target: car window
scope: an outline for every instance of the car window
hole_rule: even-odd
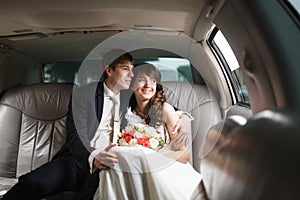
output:
[[[298,14],[298,18],[300,14],[300,1],[298,0],[287,0],[287,1],[293,8]]]
[[[234,104],[239,103],[244,104],[250,106],[250,103],[247,88],[242,74],[240,68],[240,66],[236,58],[232,49],[224,36],[221,31],[216,28],[211,35],[208,42],[209,42],[210,46],[213,50],[213,51],[218,58],[221,67],[224,74],[227,79],[227,84],[231,86],[230,87],[232,94],[233,102]]]
[[[45,64],[43,68],[43,72],[44,82],[49,83],[74,83],[75,78],[79,68],[82,62],[80,61],[63,61],[65,62],[61,62],[49,63]]]
[[[83,61],[66,61],[62,62],[48,63],[44,65],[43,70],[44,82],[49,83],[74,83],[78,85],[83,85],[100,80],[99,73],[100,60],[94,61],[85,62],[86,67],[88,67],[87,74],[84,75],[84,80],[78,78],[77,74],[80,67]],[[134,62],[139,63],[147,62],[152,64],[159,69],[162,75],[162,81],[170,81],[193,82],[191,69],[189,61],[185,59],[179,58],[136,58]]]
[[[298,0],[282,0],[281,2],[284,7],[285,7],[287,11],[290,15],[296,22],[299,26],[300,20],[300,1]]]
[[[187,59],[179,58],[156,58],[152,59],[146,58],[136,58],[135,60],[136,64],[146,62],[152,64],[157,68],[158,68],[161,73],[162,77],[162,82],[167,81],[175,81],[188,82],[192,83],[193,82],[191,68],[190,63]]]

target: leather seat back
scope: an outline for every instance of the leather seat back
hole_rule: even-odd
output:
[[[42,83],[19,87],[8,91],[0,98],[0,177],[15,178],[36,168],[50,160],[61,147],[66,138],[66,117],[69,99],[72,92],[73,85],[67,84],[46,84]]]
[[[192,122],[192,131],[191,142],[192,148],[191,155],[193,158],[192,162],[195,169],[199,171],[200,169],[200,151],[206,137],[208,131],[210,127],[218,122],[221,118],[220,109],[218,103],[216,99],[208,89],[207,86],[203,85],[193,84],[185,82],[162,82],[167,100],[169,103],[183,111],[189,112],[194,118]]]

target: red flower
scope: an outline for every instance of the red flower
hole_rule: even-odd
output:
[[[149,137],[145,136],[144,136],[142,137],[141,137],[137,139],[137,143],[140,145],[143,145],[145,147],[151,148],[150,147]]]
[[[131,140],[132,138],[132,137],[127,135],[126,137],[125,135],[125,139],[128,144]]]
[[[135,133],[135,132],[136,131],[132,130],[128,132],[127,132],[130,136],[134,137]]]
[[[127,141],[125,142],[129,143],[133,137],[134,133],[133,131],[133,135],[131,131],[129,132],[123,132],[123,138]]]
[[[148,148],[150,148],[150,144],[149,140],[148,140],[144,142],[143,145],[144,146]]]

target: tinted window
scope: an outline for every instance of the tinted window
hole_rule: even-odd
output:
[[[145,62],[153,64],[156,68],[158,68],[161,73],[162,77],[162,82],[165,81],[174,81],[189,82],[193,82],[191,69],[190,64],[190,63],[187,59],[177,58],[157,58],[153,59],[143,58],[136,58],[134,62],[139,63]]]
[[[300,1],[298,0],[287,0],[288,3],[291,7],[292,5],[292,7],[298,14],[298,18],[300,14]]]
[[[247,88],[244,81],[244,78],[241,72],[239,64],[236,58],[232,49],[224,36],[220,30],[216,29],[215,29],[212,34],[209,40],[209,43],[215,54],[220,62],[221,67],[223,72],[227,78],[227,83],[231,86],[229,87],[231,90],[233,99],[233,103],[241,103],[245,104],[250,105],[250,103]]]
[[[300,20],[300,1],[298,0],[282,0],[281,2],[284,7],[285,7],[287,11],[290,15],[296,22],[299,26]]]
[[[44,82],[49,83],[74,83],[75,78],[79,68],[81,64],[81,61],[64,61],[66,62],[49,63],[44,65],[43,70]]]
[[[79,69],[81,65],[82,61],[70,61],[51,63],[45,64],[43,70],[44,82],[51,83],[74,83],[78,85],[82,85],[97,81],[100,79],[99,74],[99,67],[101,62],[99,61],[93,61],[85,62],[85,67],[89,69],[84,71],[89,74],[84,74],[84,81],[81,77],[79,81],[77,74]],[[162,75],[162,81],[174,81],[193,82],[190,64],[188,60],[179,58],[136,58],[135,61],[137,63],[147,62],[152,64],[159,69]]]

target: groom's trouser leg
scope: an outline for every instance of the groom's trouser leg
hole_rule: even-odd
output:
[[[36,169],[31,172],[24,175],[19,178],[19,182],[15,185],[4,195],[3,200],[14,200],[23,199],[38,200],[50,195],[60,192],[65,191],[76,190],[84,180],[86,174],[75,164],[72,159],[67,157],[68,158],[58,158],[47,163]]]
[[[79,191],[77,192],[75,200],[93,200],[94,195],[99,185],[99,171],[96,171],[96,172],[87,176],[85,181],[83,185]]]

